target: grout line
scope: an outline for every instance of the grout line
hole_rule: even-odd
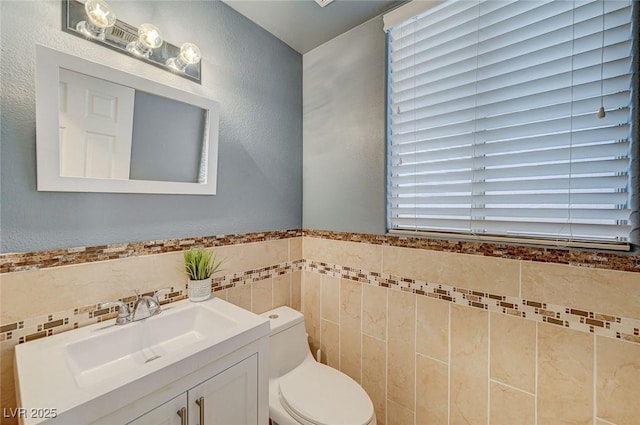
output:
[[[491,382],[495,383],[500,385],[518,392],[526,394],[535,397],[535,394],[530,392],[513,386],[500,381],[496,379],[490,379]]]
[[[363,360],[364,354],[363,334],[364,325],[363,327],[364,309],[364,285],[358,281],[360,290],[360,335],[359,339],[360,345],[360,383],[363,384]]]
[[[491,341],[491,312],[488,312],[487,323],[487,385],[487,404],[486,408],[487,414],[487,425],[489,425],[490,421],[490,417],[491,409],[490,410],[491,402]]]
[[[341,315],[342,309],[342,278],[339,278],[338,283],[338,342],[338,369],[342,372],[342,313]]]
[[[254,310],[254,304],[253,300],[254,296],[254,287],[253,282],[245,284],[248,285],[249,286],[250,300],[250,305],[249,309],[252,313]],[[243,284],[244,287],[246,285],[244,284]]]
[[[422,353],[416,352],[416,355],[424,358],[427,359],[434,361],[443,365],[447,365],[449,364],[445,361],[429,356]]]
[[[413,421],[415,425],[417,417],[417,412],[418,408],[417,404],[418,394],[417,381],[418,381],[417,377],[418,373],[417,350],[418,321],[418,308],[417,297],[414,296],[414,318],[413,322],[414,326],[413,348],[413,358],[414,366],[413,381],[414,399],[413,408],[414,416]]]
[[[379,341],[384,342],[387,340],[382,338],[381,338],[374,335],[369,335],[368,333],[364,332],[362,332],[362,335],[364,335],[370,338],[375,339]]]
[[[519,285],[519,298],[522,299],[522,273],[523,261],[521,260],[519,260],[519,275],[518,279]]]
[[[320,362],[322,361],[322,354],[323,336],[322,325],[323,315],[322,315],[323,297],[324,275],[320,275],[319,284],[319,292],[318,301],[319,305],[318,318],[318,323],[319,327],[318,331],[319,335],[318,342],[319,346],[316,348],[316,352],[313,354],[315,358],[317,355],[317,350],[320,350],[320,360],[316,359]]]
[[[385,417],[385,424],[388,424],[388,390],[389,352],[389,342],[390,338],[389,333],[389,292],[386,288],[386,298],[385,302],[387,314],[386,321],[386,327],[385,334],[386,332],[385,347],[385,382],[384,395]]]
[[[592,371],[593,375],[592,379],[593,383],[593,389],[592,387],[593,393],[592,395],[593,401],[592,400],[593,405],[592,407],[593,411],[593,424],[597,425],[597,338],[595,334],[593,336],[593,366]]]
[[[535,368],[534,375],[534,392],[535,390],[534,399],[534,423],[538,425],[538,392],[539,394],[538,387],[538,379],[539,371],[538,367],[539,363],[539,322],[535,322],[535,361],[534,370]]]
[[[337,326],[341,325],[339,323],[323,317],[321,317],[321,321],[325,321],[329,323],[334,324]]]
[[[274,277],[270,277],[271,283],[271,304],[269,310],[271,310],[274,308],[275,300],[275,289],[274,291],[275,285],[275,279]]]
[[[452,316],[451,305],[449,302],[447,311],[448,317],[448,358],[447,369],[448,373],[447,396],[447,423],[450,424],[451,422],[451,370],[452,348]]]

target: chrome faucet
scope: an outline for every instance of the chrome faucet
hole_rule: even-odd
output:
[[[101,304],[98,308],[107,308],[112,306],[116,306],[120,309],[116,321],[116,325],[121,325],[135,321],[142,320],[157,314],[161,313],[161,305],[158,296],[162,293],[171,291],[171,288],[162,288],[150,296],[146,295],[138,297],[134,306],[133,312],[130,311],[128,305],[121,301],[114,301]]]

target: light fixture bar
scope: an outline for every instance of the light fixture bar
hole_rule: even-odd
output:
[[[140,55],[133,47],[140,42],[139,28],[117,19],[114,25],[105,29],[103,35],[96,37],[86,31],[81,31],[84,25],[77,29],[78,24],[87,20],[85,4],[75,0],[62,0],[62,30],[66,32],[104,46],[165,70],[173,74],[201,84],[201,61],[190,63],[181,70],[166,63],[171,59],[179,57],[181,52],[180,47],[169,43],[165,39],[157,48],[152,44],[148,52],[143,49],[144,53]],[[135,43],[132,47],[130,43]],[[129,51],[126,46],[130,46]]]

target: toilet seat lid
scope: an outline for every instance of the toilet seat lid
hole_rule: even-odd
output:
[[[312,361],[307,361],[279,379],[279,394],[282,405],[288,412],[302,423],[318,425],[365,425],[370,423],[374,414],[373,406],[369,397],[359,384],[345,374],[323,364]]]

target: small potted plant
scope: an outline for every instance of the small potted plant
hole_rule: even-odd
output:
[[[209,298],[211,295],[212,275],[216,272],[220,270],[223,260],[217,260],[214,252],[203,248],[194,248],[183,252],[185,267],[185,271],[189,279],[188,286],[188,293],[190,301],[203,301]]]

